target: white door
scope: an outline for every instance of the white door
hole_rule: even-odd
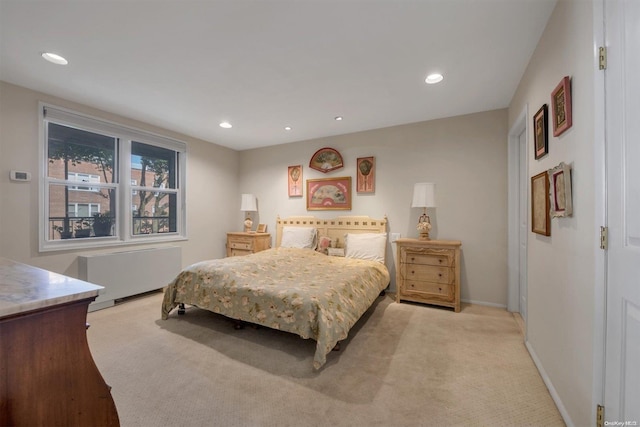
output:
[[[607,257],[606,349],[605,362],[605,421],[626,421],[640,423],[640,53],[640,0],[605,0],[605,38],[607,47],[608,65],[605,72],[607,180],[607,213],[609,232],[609,243]]]

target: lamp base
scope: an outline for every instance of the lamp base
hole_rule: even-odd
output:
[[[429,234],[428,230],[427,232],[420,232],[419,236],[419,240],[430,240]]]
[[[244,222],[244,232],[247,233],[251,232],[252,224],[253,224],[252,220],[248,217],[247,218]]]

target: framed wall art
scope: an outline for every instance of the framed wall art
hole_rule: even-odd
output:
[[[342,157],[338,151],[331,148],[325,147],[315,152],[310,161],[309,167],[324,173],[326,173],[343,167],[343,161]]]
[[[547,170],[541,173],[536,175],[531,178],[531,195],[532,217],[532,232],[550,237],[551,232],[550,227],[549,204],[549,180]]]
[[[548,108],[546,103],[536,113],[533,118],[534,140],[534,151],[535,159],[539,159],[548,153],[548,123],[547,114]]]
[[[328,178],[307,180],[307,210],[351,210],[352,203],[351,184],[351,177],[340,177],[336,178]]]
[[[363,158],[357,158],[357,192],[364,193],[371,193],[375,192],[375,157],[365,157]]]
[[[559,136],[572,126],[572,112],[571,89],[571,80],[569,76],[565,76],[553,91],[551,95],[551,103],[553,127],[553,136]]]
[[[548,177],[550,184],[550,211],[551,217],[564,217],[572,215],[571,171],[570,166],[562,162],[558,166],[548,171]]]
[[[293,166],[288,166],[288,197],[301,197],[302,195],[303,188],[302,169],[302,165],[297,165]]]

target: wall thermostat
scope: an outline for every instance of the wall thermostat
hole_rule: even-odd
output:
[[[30,182],[31,180],[31,173],[22,171],[12,171],[14,170],[10,171],[10,179],[11,181]]]

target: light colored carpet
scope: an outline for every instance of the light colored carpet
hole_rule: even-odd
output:
[[[316,342],[275,330],[250,327],[237,331],[228,319],[203,310],[188,308],[185,317],[174,312],[166,322],[160,316],[162,293],[156,293],[88,314],[90,347],[97,365],[111,389],[123,426],[356,426],[564,426],[563,421],[525,348],[519,327],[511,314],[500,309],[464,304],[461,313],[420,305],[395,303],[389,296],[379,298],[353,329],[339,352],[329,353],[327,364],[317,372],[311,367]]]

